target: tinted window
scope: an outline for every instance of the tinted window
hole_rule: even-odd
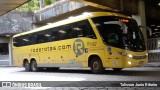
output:
[[[121,17],[111,16],[103,16],[101,17],[96,17],[92,18],[93,21],[95,25],[99,31],[104,40],[104,42],[108,44],[109,45],[111,45],[117,47],[128,49],[132,51],[137,51],[135,52],[139,51],[137,52],[145,51],[146,49],[144,39],[142,33],[138,27],[137,22],[135,20]],[[123,25],[118,24],[118,22],[123,23]]]
[[[65,25],[57,27],[52,28],[47,30],[42,30],[44,31],[37,32],[30,34],[17,37],[13,39],[13,45],[18,47],[21,46],[36,44],[42,43],[55,41],[68,39],[73,38],[84,37],[96,39],[96,37],[94,33],[92,28],[89,23],[88,20],[84,20],[82,21],[81,21]]]
[[[69,38],[71,38],[70,35],[71,31],[72,33],[70,26],[71,25],[66,25],[59,27],[58,34],[59,40],[71,39]]]
[[[0,55],[8,55],[9,53],[8,43],[1,43],[0,46]],[[3,60],[3,59],[2,58],[2,60]]]
[[[89,20],[85,20],[83,21],[77,22],[72,25],[73,34],[72,32],[73,35],[73,38],[82,37],[96,38],[96,37],[91,26],[88,21]]]
[[[104,42],[108,45],[115,46],[113,47],[123,48],[123,42],[121,36],[122,38],[122,31],[124,30],[122,30],[120,25],[116,24],[109,23],[110,18],[101,18],[97,17],[99,18],[94,18],[93,20],[97,28],[100,33],[100,34],[102,37]]]
[[[36,44],[41,43],[49,42],[52,41],[51,38],[51,34],[50,30],[44,30],[46,31],[42,31],[35,33],[36,38],[35,36],[36,41],[35,42]]]
[[[52,28],[51,35],[51,39],[52,41],[56,41],[59,40],[58,33],[58,29],[54,28],[53,30]]]

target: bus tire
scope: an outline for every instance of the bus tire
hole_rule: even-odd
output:
[[[92,73],[96,74],[100,74],[104,73],[105,69],[103,66],[103,65],[100,58],[98,57],[93,57],[91,61],[90,66]]]
[[[25,61],[24,64],[25,71],[28,71],[26,72],[31,71],[31,69],[30,65],[28,61]]]
[[[32,62],[31,60],[31,71],[35,72],[39,70],[38,66],[37,68],[37,63],[34,59]]]
[[[112,68],[114,71],[119,72],[124,68]]]

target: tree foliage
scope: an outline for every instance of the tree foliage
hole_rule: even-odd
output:
[[[57,1],[55,0],[44,0],[44,6],[50,5],[51,4]]]
[[[16,9],[19,11],[30,12],[32,11],[40,9],[39,8],[39,0],[31,0],[31,1],[23,5]]]
[[[36,10],[40,9],[40,1],[42,1],[42,7],[44,7],[53,3],[57,1],[58,0],[31,0],[31,1],[23,5],[16,9],[16,10],[26,12],[32,12]]]

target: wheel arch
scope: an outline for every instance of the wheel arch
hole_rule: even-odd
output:
[[[26,57],[23,61],[23,68],[25,64],[25,62],[29,62],[29,61]]]
[[[37,62],[35,58],[31,58],[30,61],[30,62],[35,61]]]
[[[89,56],[88,59],[88,67],[90,67],[90,64],[92,60],[92,58],[97,57],[99,58],[102,63],[103,66],[103,64],[102,60],[99,55],[95,54],[93,54]]]

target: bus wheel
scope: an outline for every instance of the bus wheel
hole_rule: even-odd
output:
[[[100,58],[96,57],[95,57],[93,58],[92,59],[90,65],[90,66],[92,73],[97,74],[99,74],[104,73],[105,69],[103,66],[101,61]]]
[[[25,61],[24,64],[25,71],[31,71],[31,69],[30,65],[28,61]]]
[[[34,72],[38,71],[39,68],[37,67],[37,63],[34,59],[31,63],[31,70]]]
[[[114,71],[118,72],[122,70],[124,68],[113,68]]]

